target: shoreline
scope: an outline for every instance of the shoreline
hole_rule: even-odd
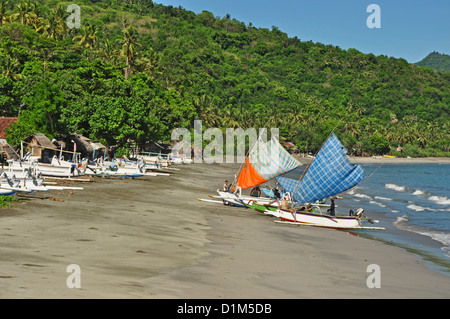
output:
[[[450,298],[450,278],[426,267],[424,260],[404,249],[361,236],[352,236],[347,232],[309,227],[276,224],[271,217],[255,211],[198,201],[199,197],[206,198],[220,188],[225,179],[232,179],[240,164],[191,164],[175,166],[179,169],[173,175],[131,179],[95,178],[93,182],[80,185],[84,190],[70,192],[58,191],[21,195],[23,202],[14,204],[11,208],[0,209],[0,256],[0,299],[29,298],[58,299],[62,298],[89,299],[103,298],[144,299],[212,299],[259,298],[263,299],[338,298]],[[381,272],[381,289],[367,288],[367,267],[372,264],[380,265]],[[72,263],[80,266],[81,288],[67,288],[66,281],[69,275],[65,269]]]

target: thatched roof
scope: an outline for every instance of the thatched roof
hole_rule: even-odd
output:
[[[48,137],[41,133],[35,133],[31,134],[23,140],[24,142],[33,146],[33,147],[36,146],[47,149],[57,150],[57,148]]]
[[[88,153],[93,153],[95,146],[95,150],[97,151],[106,149],[106,146],[98,142],[95,142],[88,138],[80,134],[74,133],[68,136],[67,136],[66,140],[67,142],[72,141],[76,143],[77,145],[77,151],[81,151],[81,149]]]
[[[7,156],[8,161],[9,160],[11,159],[15,160],[19,158],[18,154],[14,151],[13,147],[8,144],[5,139],[0,138],[0,142],[1,148],[0,146],[0,151],[3,150]]]

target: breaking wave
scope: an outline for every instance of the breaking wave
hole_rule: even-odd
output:
[[[431,196],[427,199],[441,205],[450,205],[450,199],[444,196]]]
[[[401,224],[406,223],[410,220],[409,219],[407,215],[403,215],[396,218],[398,219],[394,222],[394,225],[399,226],[401,226]]]
[[[420,211],[431,210],[430,208],[424,207],[414,204],[411,204],[407,206],[407,208],[420,212]]]
[[[415,191],[414,190],[413,195],[418,195],[416,196],[421,195],[425,194],[425,192],[421,190],[420,191],[419,189]]]
[[[441,243],[444,245],[441,249],[447,257],[450,257],[450,233],[442,231],[428,229],[428,228],[420,226],[416,226],[409,224],[409,219],[407,215],[403,215],[398,217],[394,224],[398,229],[404,230],[420,234],[421,235],[429,237],[432,239]]]
[[[424,211],[441,212],[445,212],[450,211],[450,207],[449,209],[440,209],[425,207],[417,205],[411,202],[408,202],[411,204],[406,207],[408,208],[415,211],[420,212]]]
[[[369,203],[378,205],[379,206],[385,208],[387,207],[385,204],[372,200],[370,201],[369,202]]]
[[[353,196],[361,198],[371,199],[371,197],[367,195],[363,194],[356,193],[358,194],[353,194]]]
[[[377,199],[389,201],[394,200],[392,198],[388,198],[379,196],[375,196],[374,198]]]
[[[393,189],[397,191],[402,192],[406,190],[406,187],[405,186],[401,186],[394,184],[385,184],[385,187],[389,189]]]

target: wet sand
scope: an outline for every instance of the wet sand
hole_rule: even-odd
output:
[[[222,185],[225,179],[232,180],[239,164],[190,164],[177,167],[172,176],[147,177],[132,179],[94,178],[93,182],[79,184],[84,190],[46,192],[16,196],[24,201],[0,210],[0,298],[43,298],[48,299],[71,298],[136,298],[154,299],[169,298],[179,299],[202,298],[288,298],[450,298],[450,277],[428,269],[420,258],[402,249],[341,231],[276,224],[273,218],[251,210],[229,207],[220,204],[198,201],[197,198],[206,198]],[[81,288],[68,288],[66,282],[69,274],[66,267],[71,264],[79,265]],[[381,288],[368,288],[367,280],[371,272],[367,272],[367,267],[372,264],[380,265]]]

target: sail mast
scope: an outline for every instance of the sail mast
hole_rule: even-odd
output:
[[[250,152],[256,143],[259,137],[254,141],[254,142],[252,146],[248,149],[245,159],[241,165],[239,169],[237,174],[235,174],[235,177],[232,184],[231,183],[230,189],[233,189],[233,185],[237,182],[238,177],[242,170],[245,164]],[[236,185],[236,189],[237,189],[238,185]],[[265,129],[267,128],[263,128],[263,130]],[[233,142],[234,144],[234,141]]]
[[[318,153],[325,143],[330,137],[334,131],[334,129],[333,129],[328,136],[324,141],[321,146],[316,152],[314,155],[313,160],[309,162],[307,166],[303,172],[296,185],[292,193],[294,194],[299,184],[309,169],[309,168],[316,158],[316,157]],[[291,195],[291,199],[293,198]]]
[[[325,143],[331,136],[342,121],[342,118],[341,118],[338,123],[329,134],[328,136],[324,141],[318,151],[316,151],[316,152],[313,159],[307,166],[303,172],[295,187],[293,191],[293,195],[294,194],[300,182],[309,169],[309,168],[316,158],[316,157],[318,153]],[[292,199],[292,196],[291,197]]]
[[[237,178],[233,184],[242,189],[253,187],[259,185],[298,167],[301,163],[288,153],[273,135],[269,141],[263,141],[260,136],[258,139],[258,149],[255,149],[256,145],[251,148],[243,166],[242,167]]]

